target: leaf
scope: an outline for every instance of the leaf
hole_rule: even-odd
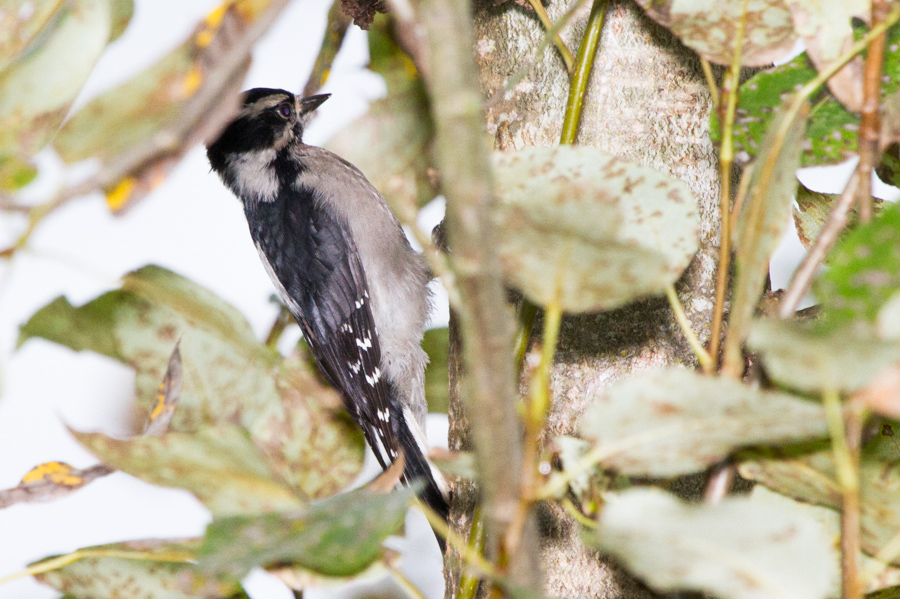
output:
[[[284,362],[276,372],[275,381],[281,400],[282,409],[268,411],[256,419],[250,427],[251,436],[278,478],[290,484],[294,490],[307,500],[330,496],[344,489],[356,478],[362,466],[365,448],[362,432],[346,413],[337,394],[319,384],[303,362],[291,359]]]
[[[739,473],[746,478],[759,482],[780,493],[813,504],[839,509],[842,503],[842,494],[838,483],[831,451],[823,451],[791,458],[773,459],[758,459],[741,463]],[[861,546],[867,553],[874,555],[892,539],[900,528],[900,465],[895,461],[885,461],[863,456],[860,467],[860,506]],[[891,563],[900,566],[900,559],[896,558]]]
[[[723,65],[730,65],[744,4],[743,0],[718,0],[714,2],[702,2],[695,0],[637,0],[651,18],[672,31],[686,45],[708,60]],[[748,4],[745,28],[741,53],[741,65],[746,66],[768,66],[789,52],[793,46],[796,36],[790,14],[783,2],[776,0],[763,0]]]
[[[106,464],[152,484],[186,489],[192,493],[216,515],[228,515],[297,509],[302,504],[294,494],[275,479],[265,460],[246,433],[235,427],[221,425],[203,428],[192,434],[171,432],[161,437],[140,436],[129,440],[116,440],[99,433],[73,433],[80,442]]]
[[[112,198],[110,203],[114,210],[121,210],[132,204],[160,182],[187,151],[197,143],[213,135],[237,106],[239,90],[250,63],[250,53],[254,43],[266,30],[286,4],[288,0],[236,0],[223,3],[202,21],[187,40],[152,66],[120,86],[99,96],[70,118],[54,140],[54,148],[67,163],[94,157],[101,159],[100,171],[95,180]]]
[[[266,457],[277,476],[304,497],[313,498],[333,494],[350,483],[361,467],[364,446],[360,431],[344,413],[336,393],[321,386],[303,362],[285,360],[256,340],[249,325],[240,313],[206,289],[167,270],[150,265],[125,276],[122,289],[110,292],[77,309],[61,297],[39,311],[21,328],[19,344],[33,337],[41,337],[79,351],[89,349],[130,365],[136,370],[137,400],[149,416],[156,405],[159,383],[164,377],[174,345],[180,340],[183,376],[178,406],[170,424],[170,431],[191,432],[209,425],[238,423],[249,430],[253,440]]]
[[[859,389],[900,358],[900,348],[897,344],[880,341],[867,334],[861,334],[845,327],[822,330],[799,323],[776,320],[757,320],[752,324],[747,343],[750,350],[759,353],[768,374],[779,383],[802,391],[816,392],[828,389],[844,392]]]
[[[881,309],[891,297],[900,291],[900,209],[893,203],[872,221],[848,234],[831,253],[830,268],[817,278],[814,290],[823,305],[828,320],[835,325],[857,321],[874,323]]]
[[[76,308],[60,297],[33,315],[21,329],[19,344],[33,337],[41,337],[79,351],[88,349],[130,365],[136,370],[137,399],[140,406],[149,414],[155,402],[159,382],[163,379],[173,347],[179,340],[184,367],[183,387],[179,405],[171,423],[172,431],[195,431],[200,425],[216,422],[239,422],[248,427],[259,414],[278,406],[280,401],[270,370],[277,362],[278,356],[257,341],[248,323],[236,310],[205,289],[165,269],[149,265],[125,276],[121,289],[103,295],[82,307]]]
[[[770,506],[788,514],[799,514],[802,518],[813,520],[818,526],[825,539],[838,539],[840,535],[840,517],[837,511],[799,501],[772,491],[762,485],[755,485],[751,493],[752,502]],[[859,552],[858,557],[861,571],[865,572],[870,568],[878,567],[879,575],[869,580],[862,591],[868,593],[895,585],[900,584],[900,571]],[[829,568],[822,573],[823,578],[832,582],[832,586],[829,597],[839,597],[841,593],[839,585],[840,577],[840,556],[837,543],[829,543],[828,547],[832,563]]]
[[[737,270],[729,319],[729,339],[743,339],[768,275],[770,260],[781,239],[790,219],[794,193],[797,186],[796,171],[799,167],[801,144],[806,122],[807,111],[805,106],[791,122],[786,122],[788,116],[786,107],[779,109],[764,140],[762,149],[753,169],[746,199],[737,218],[734,241],[736,248],[735,266]],[[741,358],[733,352],[739,351],[739,346],[729,344],[725,347],[725,363],[733,366]]]
[[[850,19],[856,18],[868,20],[870,16],[870,0],[843,0],[832,2],[817,0],[787,0],[786,4],[791,11],[796,30],[802,37],[810,57],[818,70],[824,69],[851,48],[853,41],[853,32]],[[860,57],[856,57],[829,79],[828,84],[835,96],[852,111],[861,110],[863,91],[863,62]]]
[[[499,197],[498,222],[500,258],[508,281],[540,306],[557,300],[566,312],[583,312],[615,308],[640,297],[663,292],[665,286],[677,280],[698,248],[699,225],[696,201],[685,184],[653,169],[611,157],[593,148],[567,146],[552,148],[532,148],[510,153],[493,154],[495,192]]]
[[[215,519],[208,527],[205,539],[200,551],[200,565],[205,571],[227,573],[240,579],[255,566],[290,563],[326,576],[349,576],[361,572],[383,554],[382,542],[402,529],[406,512],[416,490],[412,487],[381,495],[373,495],[364,490],[353,491],[305,506],[294,515],[273,514]]]
[[[421,345],[430,359],[425,371],[425,394],[428,404],[428,411],[434,413],[448,413],[449,407],[449,329],[445,327],[426,331]]]
[[[822,405],[785,394],[751,388],[731,379],[703,376],[687,370],[676,368],[645,373],[614,384],[584,415],[580,428],[581,434],[601,448],[610,448],[602,464],[624,474],[655,477],[672,477],[699,471],[724,458],[735,449],[746,446],[780,444],[827,437],[827,425]]]
[[[39,36],[46,36],[52,33],[59,24],[59,20],[64,3],[59,0],[5,0],[4,9],[0,15],[0,71],[4,70],[14,61],[20,58],[23,53],[34,43]]]
[[[89,597],[93,599],[117,599],[123,597],[145,597],[155,599],[192,599],[200,597],[211,599],[232,597],[242,592],[239,581],[224,576],[212,577],[200,570],[196,564],[185,562],[196,551],[198,542],[178,543],[153,540],[149,541],[136,541],[91,547],[75,552],[86,556],[70,564],[35,576],[38,580],[74,597]],[[56,558],[48,558],[33,565],[51,561]]]
[[[37,169],[29,162],[25,162],[14,156],[4,158],[0,158],[0,190],[7,192],[13,192],[18,190],[27,185],[35,179],[37,175]]]
[[[5,48],[12,55],[0,75],[0,159],[13,156],[23,160],[33,155],[47,143],[62,122],[72,102],[84,84],[110,37],[111,18],[109,0],[71,0],[55,11],[44,2],[40,2],[24,34],[26,41],[20,39]],[[14,16],[5,17],[0,27],[7,28],[8,20]]]
[[[838,200],[840,195],[816,192],[806,188],[802,183],[798,185],[793,214],[794,221],[799,239],[808,250],[812,247]],[[841,234],[840,239],[845,239],[850,230],[857,227],[859,220],[859,208],[854,204],[849,214],[847,228]],[[879,215],[884,206],[883,200],[873,197],[875,215]],[[826,259],[826,263],[830,263],[830,256]]]
[[[734,131],[736,162],[745,163],[757,155],[764,136],[770,127],[775,109],[782,104],[785,97],[813,79],[818,74],[807,54],[803,53],[787,63],[758,73],[741,85]],[[826,89],[814,97],[803,147],[801,165],[806,166],[836,164],[856,155],[859,125],[859,115],[848,110]],[[900,27],[894,26],[888,32],[885,51],[883,81],[881,88],[882,99],[900,89]],[[711,131],[719,132],[719,124],[714,111],[711,115]],[[857,27],[855,34],[858,38],[863,31]]]
[[[835,586],[823,573],[834,570],[829,548],[832,539],[825,537],[816,522],[801,513],[792,513],[742,497],[729,497],[716,506],[687,504],[658,489],[644,488],[608,495],[597,530],[584,535],[586,541],[613,555],[654,589],[662,591],[697,590],[732,599],[771,599],[775,597],[797,599],[824,599]]]
[[[111,9],[111,25],[110,42],[118,39],[125,31],[133,15],[134,9],[134,0],[109,0]]]
[[[4,508],[17,503],[30,503],[54,500],[77,490],[95,480],[111,473],[111,469],[103,465],[97,465],[84,469],[76,469],[64,462],[48,462],[36,466],[24,476],[20,484],[15,487],[0,491],[0,508]]]

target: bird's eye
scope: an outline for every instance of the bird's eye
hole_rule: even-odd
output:
[[[293,113],[293,108],[291,104],[287,103],[283,103],[278,106],[278,113],[286,119],[291,117]]]

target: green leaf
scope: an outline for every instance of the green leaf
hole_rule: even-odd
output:
[[[289,563],[326,576],[350,576],[363,571],[383,554],[382,542],[389,536],[396,534],[402,529],[407,509],[416,492],[415,488],[404,488],[389,494],[376,495],[364,490],[353,491],[308,505],[294,515],[274,514],[215,519],[208,527],[206,537],[200,552],[200,565],[208,572],[225,572],[239,579],[256,566]]]
[[[831,451],[823,451],[791,458],[773,459],[759,459],[742,463],[739,468],[740,474],[746,478],[759,482],[780,493],[813,504],[839,509],[842,504],[841,488],[836,479],[836,473]],[[892,539],[900,528],[900,465],[895,461],[884,461],[864,456],[860,466],[860,506],[861,546],[868,553],[874,555]],[[900,559],[896,558],[891,563],[900,566]]]
[[[106,464],[152,484],[186,489],[195,495],[215,515],[229,515],[298,509],[302,504],[292,492],[274,477],[264,458],[244,431],[232,426],[221,425],[216,427],[202,428],[193,434],[170,432],[161,437],[140,436],[130,440],[116,440],[99,433],[73,433],[79,441]]]
[[[836,204],[840,196],[836,194],[827,194],[813,191],[798,183],[795,206],[793,208],[793,217],[799,239],[806,249],[811,248]],[[851,230],[857,227],[859,220],[859,210],[855,203],[849,214],[847,228],[841,234],[840,239],[845,239]],[[873,198],[875,215],[879,215],[884,206],[883,201],[877,198]],[[826,259],[826,263],[830,263],[831,255]]]
[[[0,158],[15,156],[21,159],[30,157],[48,142],[59,126],[109,40],[111,23],[109,0],[71,0],[55,11],[45,3],[40,3],[25,33],[31,41],[22,47],[15,43],[6,46],[8,64],[0,73]],[[47,31],[45,35],[36,30],[35,26]],[[5,18],[1,26],[5,27],[7,23]]]
[[[695,0],[638,0],[638,4],[642,6],[650,17],[673,32],[685,45],[694,50],[709,61],[724,65],[730,65],[743,8],[746,3],[741,0],[719,0],[715,2],[699,2]],[[784,3],[778,0],[765,0],[748,4],[744,36],[741,51],[741,65],[746,66],[766,66],[788,53],[793,46],[796,36],[790,13]]]
[[[752,388],[732,379],[703,376],[682,368],[643,373],[615,384],[607,390],[602,399],[589,407],[581,422],[580,433],[602,448],[609,448],[608,457],[602,461],[604,465],[627,475],[670,477],[701,471],[724,458],[736,449],[744,446],[781,444],[827,437],[827,425],[822,405],[785,394]]]
[[[203,598],[212,599],[244,596],[239,581],[225,576],[212,577],[201,571],[196,564],[186,562],[187,556],[193,555],[197,549],[199,542],[177,543],[155,540],[119,543],[79,549],[86,557],[68,565],[34,576],[37,580],[73,597],[97,599],[117,599],[125,597],[137,597],[157,599],[190,599]],[[169,561],[183,554],[183,558],[177,561]],[[56,558],[48,558],[35,563],[47,562]]]
[[[7,192],[14,192],[27,185],[37,177],[37,170],[31,163],[12,156],[4,159],[0,157],[0,190]]]
[[[361,431],[346,413],[336,392],[320,385],[304,363],[290,358],[277,369],[275,380],[281,399],[282,409],[268,411],[256,419],[250,427],[251,435],[256,445],[265,455],[270,466],[279,478],[290,484],[296,492],[309,499],[331,496],[347,487],[359,473],[363,463],[365,444]]]
[[[448,413],[449,405],[449,373],[448,369],[449,351],[449,329],[445,327],[426,331],[421,345],[429,357],[429,363],[425,371],[425,394],[428,404],[428,411],[436,413]]]
[[[862,333],[842,327],[807,326],[801,323],[776,320],[758,320],[752,324],[747,343],[750,350],[759,353],[769,376],[782,385],[805,391],[816,392],[828,389],[844,392],[854,391],[864,386],[900,358],[900,348],[897,344],[874,339],[870,334]]]
[[[597,529],[584,535],[586,541],[612,555],[653,588],[660,591],[696,590],[731,599],[771,599],[775,597],[798,599],[824,599],[834,587],[834,580],[822,574],[835,569],[829,547],[833,539],[824,536],[816,521],[801,513],[792,513],[743,497],[728,497],[717,505],[690,505],[659,489],[643,488],[608,495]]]
[[[583,312],[615,308],[640,297],[663,292],[666,285],[678,279],[698,248],[699,223],[696,201],[684,183],[655,170],[606,155],[595,148],[566,146],[553,148],[533,148],[510,153],[493,154],[495,190],[501,202],[498,211],[499,251],[506,278],[532,301],[543,306],[557,300],[566,312]]]
[[[737,163],[747,162],[758,154],[763,138],[770,127],[775,109],[782,104],[784,98],[815,78],[817,72],[810,62],[807,54],[803,53],[789,62],[754,75],[741,86],[734,131],[734,141]],[[803,143],[802,166],[836,164],[856,155],[859,124],[859,115],[849,111],[827,90],[822,90],[813,100],[807,131]],[[900,89],[900,26],[889,29],[885,52],[882,91],[882,98]],[[719,124],[713,111],[711,130],[719,132]],[[861,30],[857,29],[856,36],[860,36]]]
[[[171,424],[171,431],[195,431],[200,425],[216,422],[239,422],[248,427],[263,412],[280,407],[280,401],[270,369],[277,364],[278,356],[257,341],[243,316],[205,289],[165,269],[149,265],[125,276],[122,289],[110,292],[79,308],[72,307],[66,299],[59,298],[35,314],[21,329],[19,344],[33,337],[41,337],[79,351],[87,349],[110,357],[132,366],[136,371],[137,401],[148,414],[154,404],[159,383],[163,379],[172,350],[179,339],[184,367],[183,388],[179,405]]]
[[[4,9],[0,15],[0,71],[4,70],[14,61],[19,59],[24,52],[33,46],[37,49],[44,40],[38,38],[49,36],[58,26],[64,3],[59,0],[6,0],[3,4]]]
[[[110,41],[117,39],[124,33],[133,15],[134,9],[134,4],[133,0],[109,0],[111,7],[111,26]]]
[[[39,311],[21,328],[20,344],[33,337],[41,337],[79,351],[92,350],[132,366],[136,370],[137,402],[148,415],[155,406],[159,384],[163,380],[174,345],[179,341],[183,368],[182,389],[169,431],[190,432],[211,424],[241,424],[266,457],[275,473],[303,497],[310,498],[332,495],[351,482],[361,467],[364,446],[360,431],[345,414],[336,393],[320,385],[304,363],[284,360],[257,340],[242,314],[207,290],[165,269],[149,266],[125,276],[122,289],[110,292],[77,309],[61,297]]]
[[[787,107],[779,109],[766,136],[758,159],[754,164],[746,199],[737,218],[734,241],[736,248],[735,265],[737,269],[729,318],[729,338],[743,339],[768,276],[770,260],[782,237],[790,218],[794,194],[797,186],[796,171],[799,167],[801,145],[807,114],[805,107],[790,123],[786,123]],[[726,347],[725,364],[735,364],[740,358],[733,353],[739,350],[738,346],[730,344]]]
[[[900,210],[896,204],[891,204],[874,220],[850,233],[832,252],[830,263],[831,267],[818,278],[814,289],[817,296],[824,305],[827,318],[835,325],[857,321],[874,323],[881,309],[891,297],[900,291]]]

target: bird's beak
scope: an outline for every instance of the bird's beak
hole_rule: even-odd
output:
[[[328,99],[331,94],[321,94],[303,98],[299,103],[299,115],[306,115],[312,112]]]

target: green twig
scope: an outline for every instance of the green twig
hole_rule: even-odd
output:
[[[700,363],[704,371],[711,371],[713,362],[711,356],[706,351],[694,332],[690,322],[686,315],[673,284],[666,285],[666,295],[679,325],[688,341],[689,345]]]
[[[458,553],[466,564],[474,569],[482,576],[494,579],[501,578],[500,574],[491,562],[486,559],[477,549],[471,547],[456,533],[450,529],[446,521],[439,515],[427,506],[418,502],[415,506],[420,509],[434,530],[446,540],[447,544]]]
[[[553,32],[554,27],[541,1],[542,0],[528,0],[548,34],[551,38],[559,51],[565,64],[567,72],[571,74],[573,71],[575,59],[571,52],[561,37],[559,32]]]
[[[578,131],[583,104],[606,12],[608,0],[594,0],[584,36],[579,47],[569,92],[560,141],[560,145],[569,145],[575,142]]]
[[[388,564],[387,569],[400,587],[411,599],[426,599],[425,594],[407,577],[393,565]]]
[[[516,361],[516,368],[517,376],[521,376],[525,356],[527,352],[538,309],[536,305],[527,300],[527,298],[523,298],[519,311],[517,332],[515,341]]]
[[[718,86],[715,79],[710,62],[706,59],[700,56],[701,65],[709,90],[714,110],[718,111],[720,103]]]
[[[478,555],[483,555],[485,534],[484,533],[484,524],[481,514],[480,506],[476,506],[473,515],[472,523],[469,530],[469,534],[468,549]],[[460,575],[459,590],[457,595],[457,599],[475,599],[479,586],[479,578],[472,575],[469,571],[463,570]]]

